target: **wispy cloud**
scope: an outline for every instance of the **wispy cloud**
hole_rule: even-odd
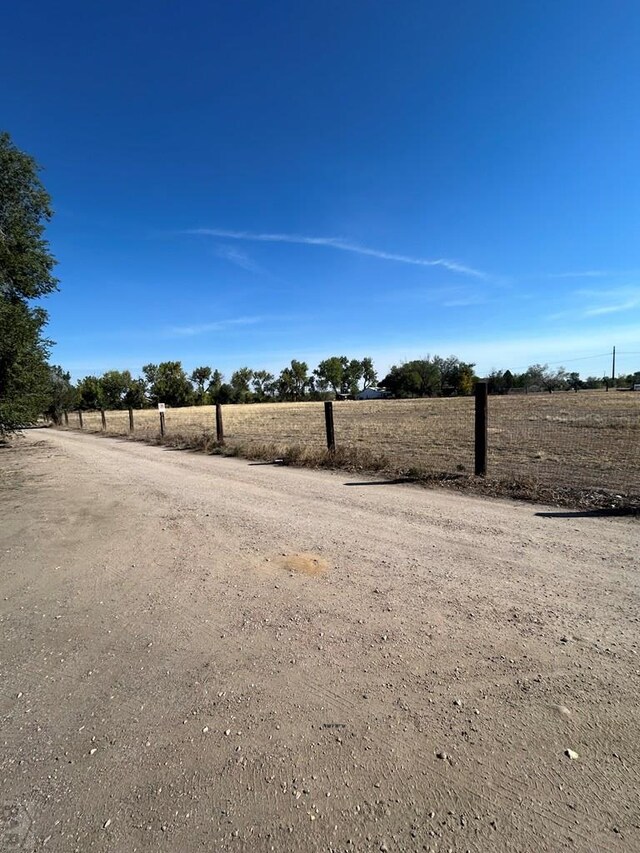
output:
[[[223,320],[208,323],[169,327],[164,330],[163,337],[187,337],[194,336],[210,332],[223,331],[233,327],[253,325],[263,322],[265,318],[258,316],[253,317],[249,316]]]
[[[549,273],[543,276],[548,279],[597,278],[619,278],[625,276],[633,276],[638,274],[639,270],[621,270],[589,269],[587,270],[570,271],[558,273]]]
[[[400,263],[423,267],[442,267],[454,272],[480,278],[489,278],[486,273],[456,261],[444,258],[429,259],[384,251],[364,246],[339,237],[320,237],[292,234],[262,233],[206,228],[190,229],[187,233],[222,238],[258,242],[299,244],[326,247],[333,249]]]
[[[640,293],[638,295],[622,301],[618,301],[604,305],[597,306],[586,309],[583,316],[588,317],[593,317],[626,311],[640,306]]]
[[[610,277],[617,274],[613,271],[607,270],[584,270],[582,271],[571,271],[559,273],[550,273],[545,275],[544,277],[553,279],[576,278],[595,278]]]
[[[572,305],[571,309],[567,309],[548,315],[547,320],[561,320],[569,317],[592,318],[627,311],[640,307],[640,287],[636,286],[596,289],[582,289],[573,291],[569,297]]]
[[[215,250],[215,254],[220,258],[234,264],[247,271],[255,273],[263,273],[263,269],[251,259],[248,254],[242,251],[235,246],[230,245],[218,244]]]

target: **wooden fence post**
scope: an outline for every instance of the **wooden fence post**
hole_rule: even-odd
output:
[[[224,445],[224,432],[223,428],[222,407],[220,403],[216,403],[215,409],[216,427],[216,440],[219,445]]]
[[[475,389],[475,476],[485,476],[487,472],[488,430],[488,386],[486,382],[477,382]]]
[[[134,420],[133,409],[129,408],[128,412],[129,416],[129,430],[130,432],[134,432]]]
[[[83,428],[83,422],[82,411],[78,409],[79,426],[82,431]]]
[[[102,409],[100,410],[101,414],[101,421],[102,431],[106,431],[107,426],[106,419],[105,411]]]
[[[335,450],[335,437],[333,413],[333,403],[330,401],[325,401],[324,405],[325,411],[325,421],[327,445],[329,452],[333,453]]]
[[[64,414],[64,421],[65,427],[68,427],[69,423],[68,417],[68,413],[65,409]]]
[[[165,431],[165,413],[162,411],[159,412],[160,424],[160,431],[161,437],[164,437]]]

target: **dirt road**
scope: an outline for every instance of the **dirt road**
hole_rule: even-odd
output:
[[[632,518],[606,518],[399,485],[360,483],[351,475],[261,465],[64,432],[36,431],[0,452],[0,602],[2,646],[0,850],[195,851],[640,851],[640,523]]]

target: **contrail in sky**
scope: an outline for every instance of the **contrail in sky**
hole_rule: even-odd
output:
[[[230,239],[258,242],[283,243],[322,246],[338,250],[411,265],[425,267],[442,267],[455,272],[479,278],[487,278],[487,274],[466,265],[445,258],[429,259],[393,253],[371,248],[354,243],[342,238],[332,237],[318,237],[292,234],[262,233],[206,228],[191,229],[188,233]]]

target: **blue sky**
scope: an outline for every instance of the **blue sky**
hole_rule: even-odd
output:
[[[523,369],[532,362],[561,363],[586,375],[610,370],[610,349],[616,344],[620,372],[640,368],[640,4],[621,0],[398,2],[299,2],[116,0],[108,3],[21,0],[4,8],[0,44],[0,122],[21,148],[38,158],[57,213],[47,233],[59,262],[60,292],[47,300],[55,360],[79,376],[112,368],[139,370],[145,362],[180,358],[187,369],[206,363],[229,373],[241,365],[278,371],[294,356],[313,366],[327,355],[373,356],[380,373],[404,358],[453,353],[476,362],[481,374],[495,367]]]

